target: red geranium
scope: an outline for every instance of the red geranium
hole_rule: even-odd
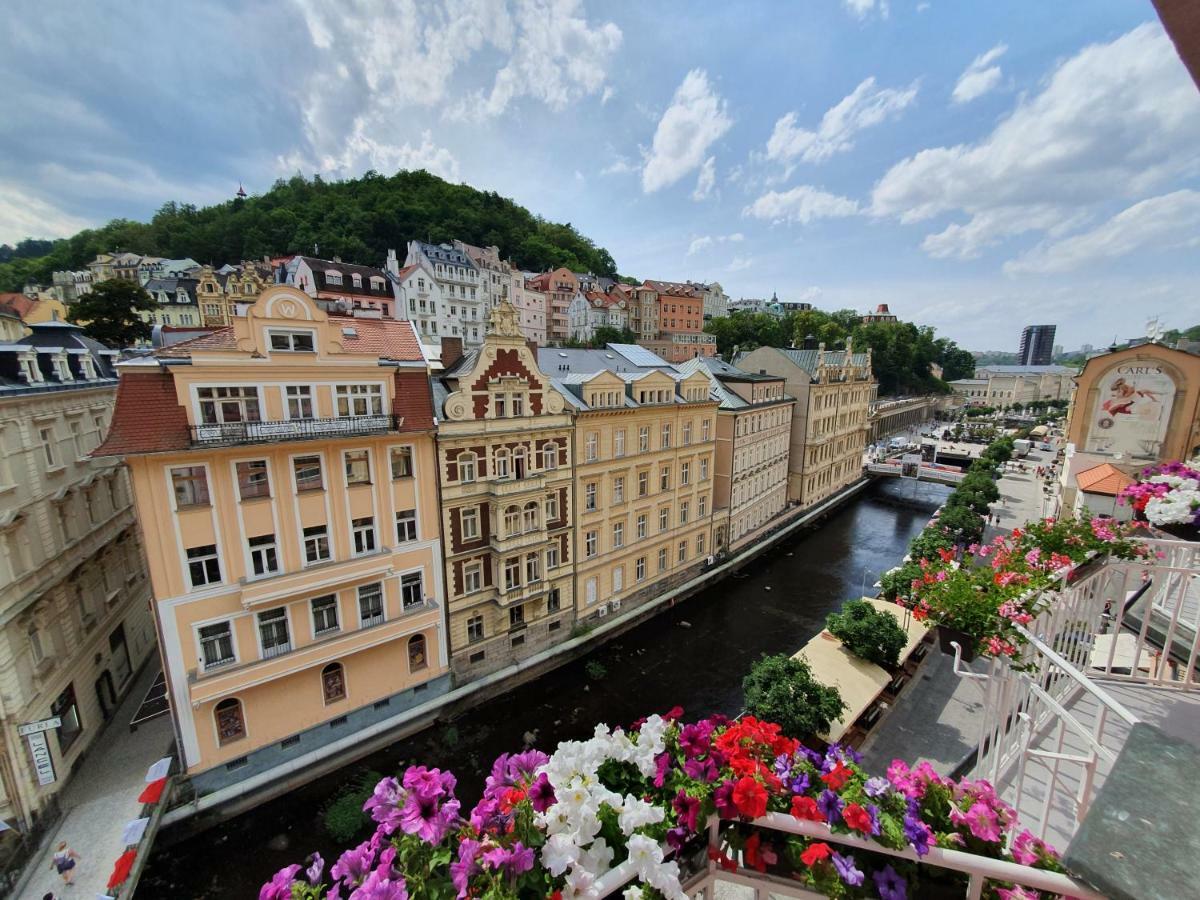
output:
[[[708,850],[708,858],[718,863],[725,871],[735,871],[738,867],[736,861],[726,855],[716,848],[710,847]]]
[[[760,872],[766,872],[766,863],[762,858],[759,852],[761,838],[757,831],[747,839],[744,846],[744,850],[745,860],[748,865]]]
[[[859,804],[851,803],[845,807],[842,813],[843,819],[850,828],[865,833],[871,832],[871,818],[869,813]]]
[[[811,867],[820,861],[829,858],[831,852],[829,846],[822,842],[815,842],[809,846],[807,850],[802,853],[801,858],[804,864]]]
[[[839,760],[833,769],[829,772],[821,776],[821,780],[833,791],[840,791],[852,775],[852,771]]]
[[[824,822],[825,818],[819,810],[816,802],[813,798],[805,796],[795,796],[792,798],[791,811],[791,815],[799,819],[817,822]]]
[[[764,787],[757,781],[750,777],[742,777],[735,785],[733,793],[733,801],[740,815],[749,819],[753,819],[763,816],[767,809],[768,796]]]

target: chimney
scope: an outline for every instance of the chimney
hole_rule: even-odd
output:
[[[340,264],[342,261],[340,257],[341,256],[335,255],[332,258],[332,262]]]
[[[463,356],[463,340],[459,337],[442,336],[441,340],[440,353],[440,359],[444,368],[448,369]]]
[[[399,270],[398,258],[395,249],[388,249],[385,266],[385,270],[390,274],[394,276],[398,274]]]
[[[810,333],[805,338],[803,342],[803,349],[809,350],[810,349],[818,349],[818,343],[815,336]]]
[[[536,361],[539,347],[536,341],[530,339],[526,339],[525,343],[528,348]]]

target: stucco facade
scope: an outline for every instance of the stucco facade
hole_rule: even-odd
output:
[[[404,322],[329,316],[299,289],[280,285],[269,287],[233,325],[124,368],[112,432],[100,452],[124,457],[130,471],[146,547],[162,649],[184,766],[201,793],[270,768],[347,734],[350,722],[398,711],[447,686],[449,657],[442,619],[443,588],[428,368],[412,326]]]

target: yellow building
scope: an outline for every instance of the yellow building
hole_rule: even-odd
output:
[[[680,372],[700,372],[709,379],[711,395],[719,401],[716,433],[714,542],[717,549],[739,550],[751,541],[787,508],[788,464],[794,399],[786,394],[784,377],[744,371],[715,358],[698,357],[679,365]]]
[[[201,323],[206,326],[220,326],[229,325],[236,313],[237,304],[253,303],[265,285],[254,263],[245,262],[239,267],[225,267],[215,273],[211,265],[202,266],[197,274],[196,299],[199,309]]]
[[[164,666],[184,764],[200,793],[276,768],[419,704],[448,686],[448,649],[441,616],[442,579],[428,367],[410,323],[326,315],[303,292],[288,286],[272,286],[232,325],[123,367],[113,426],[98,454],[123,456],[129,467],[149,565]]]
[[[603,351],[546,351],[558,357],[577,357],[571,366],[575,371],[555,381],[575,413],[575,458],[576,612],[578,619],[597,618],[654,597],[696,573],[713,551],[712,536],[716,402],[709,397],[708,379],[698,372],[683,376],[669,367],[631,372],[615,372],[607,367],[590,373],[577,371],[589,360],[603,359]]]
[[[789,499],[807,507],[820,502],[862,477],[862,461],[867,441],[869,409],[879,389],[871,371],[871,352],[855,353],[849,344],[843,352],[826,350],[823,343],[803,348],[762,347],[738,355],[733,362],[742,370],[784,377],[786,392],[797,400],[792,422],[789,456]]]
[[[434,381],[443,531],[445,542],[451,659],[456,677],[473,678],[528,657],[569,637],[574,622],[571,421],[562,395],[552,387],[522,335],[515,308],[505,299],[492,311],[482,346],[461,357],[461,340],[442,337],[444,374]]]

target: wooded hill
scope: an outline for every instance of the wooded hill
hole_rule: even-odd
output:
[[[0,291],[19,291],[29,282],[49,285],[54,270],[79,269],[101,252],[120,250],[169,258],[188,258],[217,266],[265,256],[297,253],[338,256],[345,261],[382,267],[388,249],[395,249],[403,262],[407,240],[418,239],[440,243],[457,239],[479,246],[498,246],[502,257],[527,270],[543,271],[560,266],[615,278],[617,266],[609,252],[579,233],[572,225],[549,222],[501,195],[449,182],[423,171],[402,171],[389,178],[370,171],[358,179],[335,181],[299,176],[277,181],[266,194],[201,208],[188,204],[166,202],[148,223],[119,219],[53,242],[31,239],[12,247],[0,247]]]

